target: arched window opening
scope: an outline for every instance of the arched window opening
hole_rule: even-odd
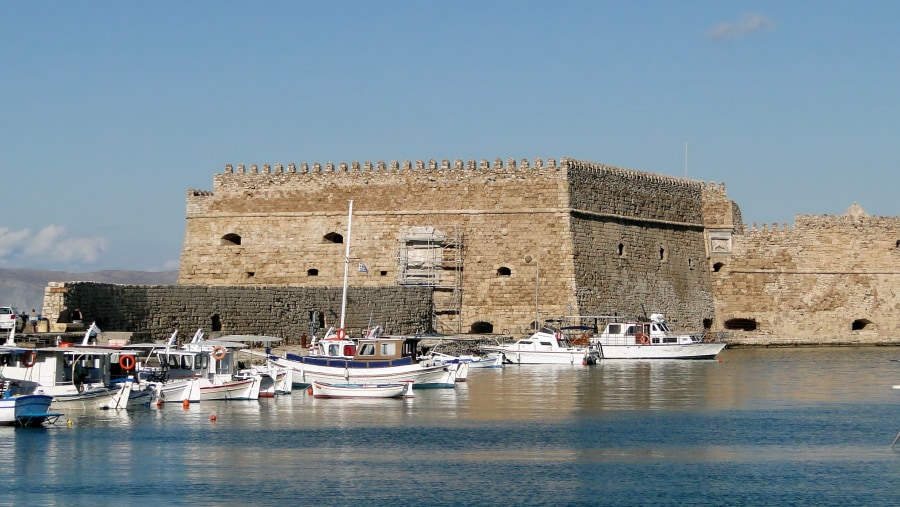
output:
[[[724,267],[724,263],[720,262],[717,262],[713,264],[712,268],[713,272],[718,272]]]
[[[222,331],[222,324],[221,319],[219,314],[214,314],[211,318],[211,323],[210,328],[212,332],[217,332]]]
[[[236,246],[241,245],[241,236],[237,234],[233,233],[225,234],[221,239],[221,246]]]
[[[867,319],[857,319],[852,322],[851,330],[856,331],[864,330],[869,329],[873,326],[873,322]]]
[[[725,321],[724,325],[725,329],[730,330],[753,331],[757,330],[757,324],[755,319],[743,318],[736,318]]]
[[[659,247],[659,260],[662,262],[666,262],[667,258],[667,253],[663,247]]]
[[[312,268],[307,270],[307,276],[318,276],[319,272],[318,269]]]
[[[511,276],[511,272],[510,268],[506,267],[502,267],[498,268],[497,273],[498,276],[507,277]]]
[[[331,232],[323,236],[323,241],[331,243],[339,244],[343,244],[343,236],[340,234],[335,232]]]
[[[619,242],[617,249],[617,254],[620,256],[624,256],[624,244],[620,243]]]
[[[474,334],[488,334],[493,333],[493,324],[486,322],[482,321],[478,321],[473,323],[470,327],[470,332]]]

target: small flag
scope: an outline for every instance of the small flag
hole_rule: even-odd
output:
[[[359,263],[358,271],[364,273],[368,273],[368,269],[366,265],[363,263]]]

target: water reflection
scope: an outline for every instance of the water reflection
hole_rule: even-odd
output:
[[[891,486],[900,474],[900,453],[887,447],[900,427],[900,393],[889,388],[900,381],[900,365],[890,362],[900,349],[812,349],[726,350],[719,361],[606,361],[594,367],[521,365],[470,371],[469,381],[451,389],[422,390],[412,399],[342,400],[314,399],[304,392],[258,401],[205,402],[184,408],[177,404],[123,411],[84,411],[67,414],[73,423],[39,430],[0,429],[1,480],[10,491],[2,501],[20,505],[65,505],[236,504],[255,499],[268,503],[344,504],[455,503],[461,490],[478,495],[466,503],[569,504],[687,504],[711,497],[718,504],[783,504],[785,491],[807,504],[879,503],[870,494],[899,501]]]

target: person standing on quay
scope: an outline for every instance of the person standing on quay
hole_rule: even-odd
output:
[[[29,316],[29,324],[31,328],[32,333],[36,332],[37,320],[37,314],[35,309],[33,308]]]

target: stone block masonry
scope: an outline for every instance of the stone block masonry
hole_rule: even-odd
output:
[[[281,337],[287,345],[299,344],[303,335],[309,336],[311,320],[326,328],[339,325],[342,291],[340,287],[234,287],[212,286],[145,286],[104,284],[92,282],[53,282],[46,289],[43,313],[54,322],[63,308],[81,308],[86,322],[96,321],[101,330],[147,332],[153,340],[164,340],[177,328],[181,341],[189,340],[199,327],[208,335],[212,330],[227,334],[253,334]],[[416,287],[353,287],[348,290],[348,306],[345,325],[350,336],[359,336],[374,324],[399,334],[411,334],[428,330],[431,322],[431,289]],[[320,338],[325,330],[319,329]]]

